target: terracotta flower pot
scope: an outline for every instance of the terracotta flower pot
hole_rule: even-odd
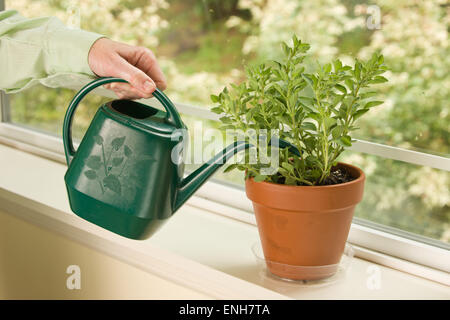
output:
[[[335,185],[319,186],[292,186],[263,182],[255,182],[252,178],[246,180],[246,191],[248,198],[252,200],[262,246],[267,266],[271,273],[283,278],[298,280],[311,280],[325,278],[335,273],[346,243],[355,207],[362,200],[364,187],[365,175],[359,168],[347,164],[339,163],[338,166],[345,167],[355,179],[349,182]],[[315,266],[323,266],[320,268],[311,268]]]

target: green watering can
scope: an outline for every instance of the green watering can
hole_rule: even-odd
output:
[[[65,182],[72,211],[79,216],[101,227],[128,238],[137,239],[145,239],[149,237],[183,205],[191,195],[221,166],[236,153],[252,146],[246,142],[234,142],[184,179],[184,165],[182,160],[183,148],[183,137],[178,130],[186,128],[173,104],[164,93],[157,89],[153,94],[163,106],[166,112],[140,103],[128,100],[116,100],[108,102],[99,108],[79,146],[77,151],[74,150],[71,133],[71,127],[74,113],[82,98],[96,87],[113,82],[127,82],[119,78],[100,78],[83,87],[75,96],[68,107],[63,124],[63,140],[68,169],[65,175]],[[278,139],[279,147],[287,147],[299,156],[299,152],[291,143]],[[173,161],[175,155],[179,161]]]
[[[172,161],[174,152],[178,152],[182,158],[182,136],[177,139],[173,138],[178,130],[186,128],[173,104],[164,93],[157,89],[153,94],[163,106],[166,112],[140,103],[128,100],[116,100],[108,102],[99,108],[79,146],[77,151],[74,150],[71,133],[71,128],[74,112],[85,95],[98,86],[113,82],[127,82],[118,78],[100,78],[83,87],[75,96],[68,107],[63,124],[63,140],[68,169],[65,175],[65,181],[72,211],[79,216],[114,233],[133,239],[145,239],[149,237],[182,206],[191,195],[225,162],[236,153],[250,146],[243,141],[233,143],[184,179],[184,161]]]

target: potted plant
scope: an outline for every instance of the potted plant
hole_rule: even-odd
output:
[[[293,36],[291,45],[282,42],[283,56],[282,61],[271,61],[247,69],[247,80],[238,85],[233,84],[218,95],[211,95],[212,101],[217,104],[212,111],[222,115],[221,119],[223,129],[240,131],[255,147],[257,161],[231,164],[225,171],[236,169],[245,171],[246,192],[253,205],[262,246],[268,268],[274,275],[291,279],[320,279],[335,273],[347,240],[355,206],[362,200],[365,176],[362,170],[352,165],[338,162],[339,155],[353,143],[350,133],[357,129],[354,122],[372,108],[383,103],[372,98],[378,93],[368,90],[372,85],[388,81],[381,75],[387,70],[381,54],[375,53],[368,62],[356,59],[353,66],[344,65],[338,60],[311,68],[305,61],[310,46]],[[274,172],[267,174],[267,161],[263,161],[271,139],[266,139],[267,143],[252,142],[262,131],[278,129],[279,138],[296,147],[276,149],[279,157],[279,164]],[[248,161],[251,155],[249,149],[246,155]]]

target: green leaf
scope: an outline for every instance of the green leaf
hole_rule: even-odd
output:
[[[282,165],[282,167],[289,171],[289,172],[293,172],[294,170],[293,164],[292,166],[291,164],[287,162],[283,162]]]
[[[368,82],[374,84],[389,82],[388,81],[388,79],[384,78],[386,77],[381,76],[377,76],[375,77],[370,81]]]
[[[296,48],[299,44],[300,43],[299,40],[295,34],[294,34],[292,38],[293,43]]]
[[[345,94],[347,94],[347,89],[343,86],[339,84],[336,84],[335,87],[340,91]]]
[[[367,103],[364,107],[364,109],[368,109],[375,106],[379,105],[383,103],[383,101],[371,101]]]
[[[230,124],[232,123],[231,119],[225,116],[223,118],[222,116],[219,120],[222,122],[226,124]]]
[[[301,103],[304,105],[311,107],[314,105],[315,100],[312,98],[304,96],[299,96],[298,99],[300,102]]]
[[[289,46],[285,43],[284,42],[280,45],[282,45],[282,49],[285,55],[285,56],[289,56],[290,50]]]
[[[372,91],[370,92],[361,93],[359,96],[361,100],[363,100],[374,96],[378,94],[377,92]]]
[[[345,79],[345,83],[350,90],[353,91],[354,89],[354,81],[353,81],[350,79]]]
[[[300,158],[296,156],[295,158],[294,156],[294,165],[296,169],[301,170],[303,171],[304,169],[304,163]]]
[[[326,126],[327,130],[333,126],[335,123],[336,125],[336,119],[329,117],[325,117],[324,120],[325,128]]]
[[[124,158],[122,157],[116,157],[112,159],[112,162],[113,166],[117,167],[118,166],[123,162]]]
[[[211,108],[211,111],[217,114],[221,114],[222,112],[222,108],[220,107],[213,107],[215,108]]]
[[[266,175],[262,175],[260,174],[254,177],[254,179],[255,182],[261,182],[265,180],[267,176]]]
[[[307,115],[308,117],[317,121],[320,123],[322,118],[320,114],[321,113],[314,112],[312,112]]]
[[[369,109],[361,109],[359,110],[354,113],[353,114],[352,116],[354,120],[358,119],[360,117],[365,114],[365,113],[369,111]]]
[[[214,103],[218,103],[219,101],[219,97],[216,95],[211,95],[210,97],[212,102]]]
[[[315,137],[310,137],[305,139],[303,140],[305,141],[303,141],[307,149],[313,150],[315,148],[317,141]]]
[[[111,145],[112,146],[114,150],[118,151],[122,146],[124,142],[126,137],[124,135],[123,137],[119,137],[112,140]]]
[[[97,174],[96,171],[92,170],[88,170],[84,172],[85,175],[88,179],[93,180],[97,178]]]
[[[337,141],[341,146],[346,147],[350,147],[352,145],[351,142],[351,138],[348,136],[344,136],[340,137]]]
[[[309,75],[303,74],[302,75],[302,76],[308,84],[312,87],[314,87],[313,82],[313,81]]]
[[[333,62],[334,67],[334,71],[337,72],[342,68],[342,62],[338,59]]]
[[[307,130],[317,131],[316,125],[314,123],[308,122],[303,122],[301,126],[302,129]]]
[[[100,156],[98,156],[92,155],[94,156],[89,156],[86,162],[86,165],[90,168],[96,170],[100,168],[102,164]]]
[[[306,158],[306,162],[310,164],[311,165],[315,165],[319,163],[319,159],[316,157],[312,155],[308,155]]]
[[[354,74],[357,79],[360,79],[361,68],[362,66],[360,62],[358,61],[356,61],[354,70]]]
[[[290,177],[286,177],[285,180],[285,184],[288,185],[295,185],[297,184],[295,179]]]
[[[348,109],[347,105],[344,103],[342,103],[338,111],[338,114],[341,119],[345,119],[346,118],[346,114]]]
[[[104,186],[107,188],[120,195],[121,193],[121,184],[118,178],[114,174],[110,174],[103,179]]]
[[[340,135],[341,137],[342,131],[343,133],[344,128],[340,126],[338,126],[334,128],[331,132],[333,139],[337,139]]]
[[[124,155],[129,158],[130,156],[131,158],[132,153],[133,153],[131,149],[126,145],[124,147]]]
[[[103,144],[103,140],[104,141],[102,137],[99,135],[95,135],[94,138],[95,143],[99,145]]]
[[[229,172],[238,167],[238,164],[232,164],[228,166],[227,167],[223,172],[225,172],[223,173]]]
[[[289,173],[286,169],[282,168],[278,168],[278,172],[282,175],[284,176],[288,176],[289,174]]]

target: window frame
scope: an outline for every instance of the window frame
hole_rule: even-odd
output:
[[[427,267],[446,272],[450,272],[450,245],[439,241],[355,217],[353,221],[348,241],[358,246]],[[65,159],[62,138],[21,125],[12,123],[10,115],[10,105],[8,95],[0,90],[0,142],[7,145],[65,164]],[[248,200],[243,190],[229,184],[212,180],[208,182],[196,193],[197,197],[213,203],[216,206],[225,206],[231,209],[220,213],[230,218],[256,225],[250,200]],[[353,151],[418,165],[425,166],[450,172],[450,158],[386,145],[363,140],[358,140],[348,149]],[[204,108],[182,103],[175,103],[176,108],[183,114],[209,120],[218,120],[219,116]],[[0,11],[5,9],[4,0],[0,0]]]
[[[446,272],[450,272],[450,246],[440,241],[432,239],[355,217],[353,221],[349,238],[350,242],[361,247],[425,266]],[[21,150],[62,163],[66,163],[63,148],[62,138],[57,136],[35,130],[26,126],[4,121],[3,115],[8,113],[5,109],[10,107],[3,102],[8,100],[3,98],[0,101],[0,112],[2,116],[0,124],[0,143],[12,146]],[[221,206],[229,206],[231,214],[221,213],[231,218],[256,225],[252,212],[251,202],[247,198],[244,190],[230,184],[213,180],[205,184],[196,194],[198,197]],[[426,165],[441,170],[450,171],[450,159],[437,156],[374,143],[367,141],[358,140],[350,149],[354,151],[420,165]],[[211,120],[217,120],[217,115],[203,108],[184,104],[174,103],[178,110],[183,114]],[[2,91],[1,95],[7,96]]]

